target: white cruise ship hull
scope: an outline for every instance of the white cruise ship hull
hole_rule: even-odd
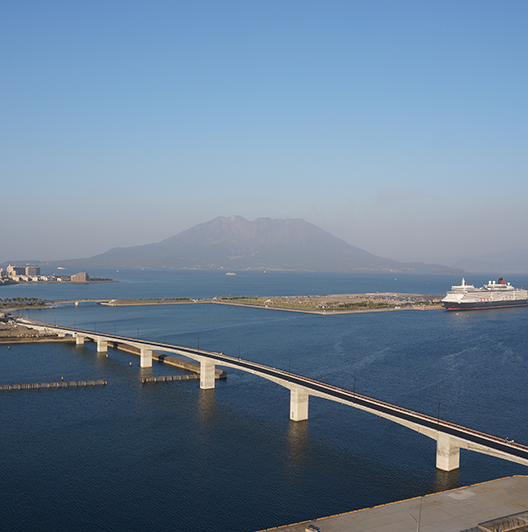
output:
[[[448,310],[465,310],[496,309],[513,307],[528,306],[528,290],[514,288],[510,283],[505,283],[501,277],[498,282],[492,281],[480,288],[476,288],[472,285],[466,284],[464,279],[462,279],[462,284],[453,286],[442,301],[444,307]]]
[[[505,301],[491,301],[483,302],[485,301],[469,302],[443,302],[444,307],[448,310],[469,310],[490,309],[494,309],[515,307],[528,306],[528,299],[523,300]]]

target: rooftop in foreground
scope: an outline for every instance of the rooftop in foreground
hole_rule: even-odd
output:
[[[528,529],[521,524],[528,516],[521,513],[528,511],[528,476],[514,476],[398,502],[300,523],[283,526],[267,530],[290,532],[318,531],[323,532],[343,532],[347,531],[362,532],[407,532],[419,529],[420,532],[474,532],[492,530],[509,517],[510,526],[501,530],[523,531]]]

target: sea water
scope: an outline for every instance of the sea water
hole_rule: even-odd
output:
[[[152,368],[140,369],[137,357],[113,350],[97,355],[93,342],[81,347],[67,344],[0,345],[0,383],[106,379],[109,385],[97,388],[3,392],[0,397],[0,528],[7,530],[211,530],[250,531],[320,517],[528,471],[524,466],[462,450],[460,470],[448,473],[435,470],[435,441],[379,417],[336,403],[311,397],[308,422],[289,421],[289,391],[250,374],[229,369],[227,381],[217,381],[215,390],[200,390],[198,381],[143,385],[142,376],[177,374],[179,370],[155,363]],[[41,321],[219,351],[284,369],[505,438],[528,443],[525,415],[528,368],[528,308],[468,312],[410,311],[322,316],[281,311],[205,304],[127,307],[107,307],[83,303],[45,310],[23,311],[24,315]],[[0,297],[41,297],[47,299],[153,297],[213,297],[219,295],[298,295],[386,291],[441,295],[461,279],[450,276],[417,276],[397,274],[332,274],[301,272],[238,272],[236,276],[225,276],[225,272],[175,271],[105,271],[89,273],[119,279],[119,283],[76,285],[21,285],[2,287]],[[528,276],[507,278],[516,286],[528,285]],[[485,276],[465,279],[478,286],[490,280]]]

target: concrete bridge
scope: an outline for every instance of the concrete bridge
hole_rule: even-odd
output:
[[[344,404],[379,416],[399,424],[437,441],[436,460],[436,467],[447,472],[459,468],[460,448],[497,457],[524,465],[528,465],[528,447],[514,442],[477,431],[343,389],[282,370],[219,353],[145,340],[54,325],[23,319],[18,319],[20,324],[43,332],[76,337],[76,345],[83,345],[86,340],[93,340],[97,345],[97,352],[107,352],[109,342],[115,342],[135,347],[140,351],[140,368],[151,367],[153,350],[177,354],[194,360],[200,363],[200,388],[205,389],[215,388],[215,366],[229,367],[250,373],[269,380],[290,390],[290,420],[295,421],[308,420],[309,397],[314,396]]]

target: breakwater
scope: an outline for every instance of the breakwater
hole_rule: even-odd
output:
[[[198,375],[200,374],[200,364],[194,361],[181,359],[180,358],[153,351],[152,356],[153,361],[156,361],[163,364],[191,372]],[[108,347],[139,356],[141,351],[136,347],[114,341],[108,341]],[[225,379],[227,375],[226,371],[217,368],[215,371],[215,379]]]
[[[67,381],[36,383],[12,384],[8,384],[0,385],[0,391],[24,390],[47,389],[72,388],[94,386],[102,386],[107,385],[107,381],[99,379],[97,380],[89,380]]]
[[[146,377],[141,380],[143,384],[149,383],[166,382],[190,380],[197,380],[201,377],[195,373],[191,375],[178,375],[162,376]]]

